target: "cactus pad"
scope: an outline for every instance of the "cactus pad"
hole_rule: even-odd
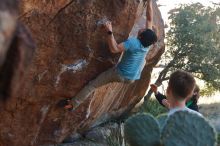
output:
[[[155,118],[151,115],[150,114],[140,113],[142,114],[138,114],[131,117],[126,120],[124,129],[125,137],[126,141],[131,145],[129,146],[158,146],[160,143],[160,132],[159,125]]]
[[[164,114],[160,114],[157,118],[158,121],[160,126],[160,128],[161,130],[164,126],[168,117],[168,116],[165,112]]]
[[[161,138],[162,143],[166,146],[215,146],[216,136],[215,130],[214,129],[202,116],[198,116],[198,115],[194,113],[190,113],[189,111],[178,111],[168,117],[167,121],[162,131]]]

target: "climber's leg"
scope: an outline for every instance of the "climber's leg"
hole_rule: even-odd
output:
[[[75,97],[71,99],[70,103],[73,107],[74,109],[80,105],[95,89],[102,86],[107,84],[111,82],[122,82],[131,83],[130,81],[119,75],[115,67],[113,67],[102,73],[95,79],[89,82]]]

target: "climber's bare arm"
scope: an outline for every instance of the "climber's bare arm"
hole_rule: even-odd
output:
[[[152,31],[153,27],[153,13],[152,4],[152,0],[147,0],[147,4],[146,17],[146,27],[147,29],[151,29]]]
[[[104,25],[105,29],[107,32],[108,33],[109,33],[107,37],[107,41],[109,46],[110,51],[113,53],[119,53],[124,51],[125,49],[123,43],[118,44],[115,39],[113,34],[112,33],[112,26],[110,21],[107,21]]]
[[[111,35],[109,35],[107,39],[108,40],[108,44],[111,52],[113,53],[117,53],[124,52],[125,49],[123,43],[117,44],[117,42],[116,42],[114,37],[113,34]]]

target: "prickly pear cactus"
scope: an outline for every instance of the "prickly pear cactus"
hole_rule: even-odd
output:
[[[164,114],[159,114],[161,115],[157,116],[157,119],[159,123],[160,129],[162,129],[166,123],[168,116],[165,112]]]
[[[172,115],[168,118],[166,124],[165,123],[163,130],[162,128],[161,140],[164,145],[165,146],[214,146],[216,145],[215,140],[216,142],[216,133],[213,127],[202,117],[197,115],[198,114],[191,113],[187,111],[178,111]]]
[[[126,141],[131,145],[129,146],[156,146],[160,145],[160,132],[159,125],[155,118],[152,115],[144,113],[140,113],[140,114],[135,115],[126,120],[124,129],[125,137]]]

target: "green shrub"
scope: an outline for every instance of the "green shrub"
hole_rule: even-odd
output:
[[[140,112],[150,113],[151,114],[156,117],[157,116],[163,113],[166,113],[168,110],[164,107],[160,105],[156,99],[150,99],[146,102],[145,102],[140,106],[139,111]]]
[[[106,142],[108,146],[122,146],[124,139],[122,135],[122,130],[121,132],[122,129],[121,128],[115,129],[113,129],[112,127],[111,132],[109,137],[107,137]]]

